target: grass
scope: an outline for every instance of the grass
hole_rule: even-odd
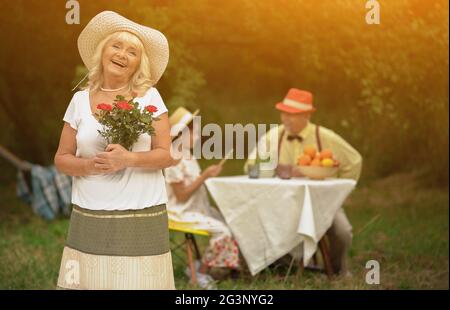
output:
[[[268,269],[253,277],[245,275],[238,280],[226,280],[219,283],[219,289],[449,289],[449,205],[448,188],[432,188],[422,186],[417,173],[393,175],[387,178],[367,183],[357,189],[345,203],[345,208],[354,229],[354,237],[350,258],[353,278],[337,278],[330,281],[321,273],[306,271],[300,275],[295,269],[285,281],[285,270]],[[68,219],[59,219],[50,223],[43,221],[32,214],[31,208],[16,198],[14,184],[0,186],[0,289],[53,289],[58,275],[59,265],[68,225]],[[381,270],[380,285],[369,285],[365,283],[365,263],[372,259],[379,261]],[[184,275],[184,264],[174,257],[174,269],[177,289],[195,289]],[[199,238],[200,247],[207,245],[207,238]],[[180,235],[172,236],[179,239]]]

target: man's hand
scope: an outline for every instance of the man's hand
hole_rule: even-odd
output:
[[[294,170],[292,165],[284,164],[278,164],[276,168],[276,173],[279,178],[284,179],[290,179],[292,176],[293,170]]]
[[[302,174],[298,168],[298,166],[293,166],[292,169],[292,177],[304,177],[304,175]]]

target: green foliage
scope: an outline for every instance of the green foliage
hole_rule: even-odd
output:
[[[283,98],[289,87],[311,90],[314,95],[314,104],[319,108],[312,120],[336,131],[358,149],[364,156],[363,177],[378,177],[399,171],[419,168],[428,170],[438,183],[448,183],[448,64],[448,0],[381,0],[381,25],[366,25],[364,1],[344,0],[264,0],[193,1],[175,0],[100,0],[96,1],[80,0],[81,25],[66,25],[64,21],[65,8],[60,2],[22,1],[2,1],[0,8],[7,13],[2,20],[5,29],[15,29],[0,34],[3,44],[0,55],[0,120],[8,122],[4,126],[13,130],[16,139],[0,134],[1,141],[30,161],[51,162],[57,145],[63,114],[72,95],[70,91],[74,78],[74,69],[81,64],[76,45],[77,36],[90,18],[102,10],[113,10],[138,22],[159,29],[167,36],[170,47],[170,61],[166,72],[157,86],[170,110],[182,105],[190,109],[200,108],[204,122],[229,123],[279,123],[279,117],[273,105]],[[82,67],[78,69],[76,83],[83,76]]]
[[[142,111],[140,108],[138,102],[134,102],[134,98],[127,101],[123,96],[118,95],[112,105],[106,104],[101,104],[98,106],[99,110],[94,115],[98,120],[99,123],[103,126],[103,130],[98,130],[99,134],[105,139],[107,143],[119,144],[130,151],[134,143],[138,141],[140,135],[143,134],[154,135],[155,131],[152,125],[152,121],[157,121],[160,119],[152,117],[153,112],[157,111],[149,108],[157,108],[153,106],[146,106]]]

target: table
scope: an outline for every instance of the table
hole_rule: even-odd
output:
[[[350,193],[355,187],[356,181],[349,179],[338,179],[312,180],[305,178],[294,178],[287,180],[276,178],[269,178],[251,179],[247,176],[233,176],[229,177],[219,177],[207,179],[205,183],[210,193],[224,217],[232,232],[253,276],[302,243],[303,247],[303,262],[305,267],[316,251],[318,242],[331,226],[334,216]]]

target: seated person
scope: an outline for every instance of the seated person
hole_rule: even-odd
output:
[[[292,171],[292,176],[302,177],[297,170],[292,168],[297,165],[297,160],[307,146],[315,146],[318,151],[327,149],[332,151],[336,158],[340,161],[337,177],[358,180],[361,172],[362,162],[362,157],[354,148],[341,137],[330,129],[314,124],[310,120],[311,116],[316,109],[313,105],[313,97],[310,92],[292,88],[288,93],[282,102],[276,104],[276,109],[280,112],[280,116],[282,124],[272,130],[278,130],[278,165],[291,167]],[[347,254],[350,248],[352,240],[352,227],[342,207],[336,214],[331,227],[327,233],[328,238],[330,242],[330,253],[332,266],[334,271],[339,274],[347,274],[348,269],[347,264]],[[248,159],[243,169],[246,171],[249,164],[254,163],[254,160]],[[270,143],[271,132],[267,132],[265,142]],[[292,254],[302,252],[295,250]],[[251,158],[255,158],[254,152]]]
[[[174,161],[173,166],[166,168],[164,172],[167,186],[168,201],[167,206],[169,218],[173,221],[181,222],[189,225],[189,228],[208,231],[211,235],[208,246],[204,254],[201,262],[196,262],[198,266],[197,273],[197,280],[200,286],[212,289],[213,279],[208,273],[211,267],[229,268],[235,270],[239,268],[239,255],[238,246],[224,220],[218,210],[210,206],[204,182],[207,178],[218,176],[222,169],[222,165],[211,165],[202,172],[198,163],[191,152],[197,140],[194,136],[192,122],[193,118],[197,111],[193,114],[183,108],[179,108],[168,118],[173,129],[180,129],[172,143],[174,147],[177,141],[181,144],[180,139],[184,138],[181,134],[181,130],[187,126],[188,130],[183,130],[189,134],[189,158],[182,158]]]

